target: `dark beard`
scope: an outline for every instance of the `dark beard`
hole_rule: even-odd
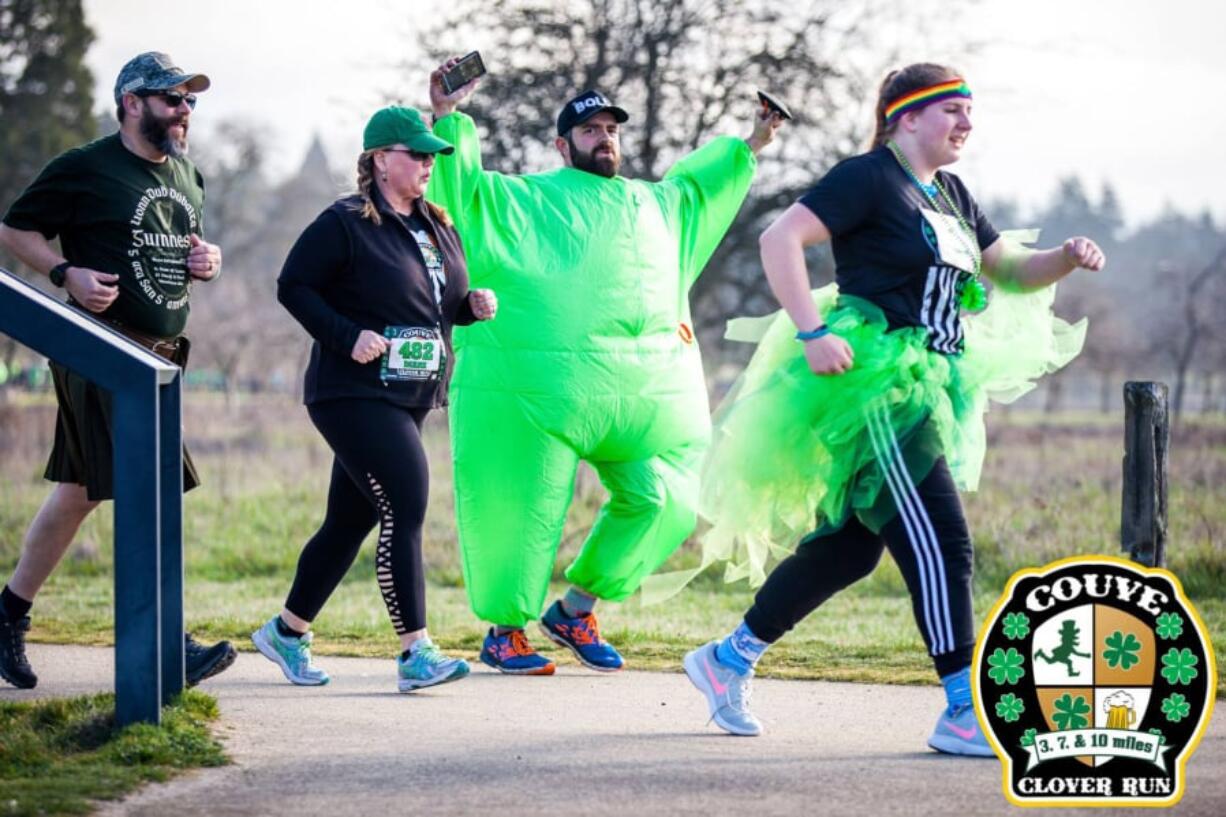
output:
[[[149,109],[146,102],[139,123],[139,129],[142,136],[160,152],[170,157],[175,158],[188,155],[189,148],[186,133],[181,140],[173,139],[169,133],[170,126],[181,123],[186,126],[186,122],[177,117],[173,117],[164,119],[157,116]]]
[[[607,178],[612,178],[616,176],[620,167],[620,156],[595,156],[595,149],[590,153],[585,153],[579,150],[573,141],[568,136],[572,166],[577,169]]]

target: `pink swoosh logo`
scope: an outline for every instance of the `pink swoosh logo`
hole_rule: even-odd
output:
[[[966,729],[960,728],[951,722],[946,724],[949,729],[964,740],[971,740],[977,735],[977,727],[973,726]]]
[[[726,693],[727,689],[727,685],[718,682],[710,666],[708,659],[704,655],[703,666],[709,682],[715,690],[717,694],[722,695]]]

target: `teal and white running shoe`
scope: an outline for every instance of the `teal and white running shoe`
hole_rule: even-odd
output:
[[[683,662],[685,671],[690,680],[706,697],[712,720],[721,728],[734,735],[747,736],[756,736],[762,733],[762,724],[748,709],[753,673],[742,675],[718,661],[715,654],[717,643],[713,641],[685,655]]]
[[[280,634],[277,627],[278,616],[274,616],[259,629],[252,634],[252,640],[259,652],[279,666],[288,680],[297,685],[325,685],[331,680],[326,672],[312,664],[310,650],[313,635],[309,632],[300,637],[287,637]]]
[[[995,757],[995,753],[987,741],[977,720],[973,705],[964,705],[951,709],[947,707],[942,713],[933,732],[928,741],[930,747],[944,753],[956,755],[980,757]]]
[[[468,663],[462,659],[448,657],[441,653],[432,641],[424,638],[424,642],[418,642],[407,660],[402,656],[397,658],[398,674],[398,687],[400,692],[409,692],[417,689],[441,684],[462,679],[471,672]]]

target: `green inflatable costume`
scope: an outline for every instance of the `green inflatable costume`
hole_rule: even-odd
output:
[[[455,146],[454,155],[437,157],[427,197],[448,210],[464,240],[472,285],[495,289],[501,302],[496,320],[456,331],[450,416],[458,528],[466,585],[474,612],[485,621],[519,627],[541,614],[580,459],[590,462],[611,495],[566,577],[577,587],[601,599],[623,601],[676,549],[695,525],[701,461],[710,437],[708,399],[688,305],[689,290],[731,223],[746,194],[757,162],[745,140],[721,136],[680,160],[659,183],[605,177],[571,168],[518,177],[483,170],[474,120],[458,111],[437,120],[434,133]]]

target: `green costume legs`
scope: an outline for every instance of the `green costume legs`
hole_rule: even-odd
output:
[[[699,469],[707,443],[705,433],[694,439],[696,422],[682,423],[686,412],[674,412],[674,422],[663,421],[658,413],[646,413],[647,429],[635,420],[610,430],[608,418],[617,416],[616,410],[600,404],[562,418],[565,428],[550,424],[547,418],[556,413],[557,397],[521,395],[510,401],[502,391],[473,389],[454,390],[451,411],[457,522],[466,585],[474,613],[485,622],[518,628],[541,615],[574,486],[580,452],[592,463],[610,495],[580,553],[565,575],[576,587],[598,598],[620,602],[635,592],[643,579],[657,569],[694,529],[698,499]],[[611,453],[644,457],[634,460],[601,459]],[[645,457],[658,445],[664,452]]]
[[[578,557],[566,572],[566,578],[578,587],[602,599],[621,602],[637,590],[643,578],[655,571],[689,535],[695,526],[699,484],[699,468],[706,443],[693,442],[645,460],[625,462],[593,462],[594,467],[610,495]]]
[[[573,490],[578,457],[562,440],[541,430],[531,416],[532,403],[528,400],[508,400],[499,392],[468,389],[453,394],[451,413],[457,522],[465,582],[473,612],[484,621],[517,628],[540,616]],[[455,433],[462,424],[465,433]]]

